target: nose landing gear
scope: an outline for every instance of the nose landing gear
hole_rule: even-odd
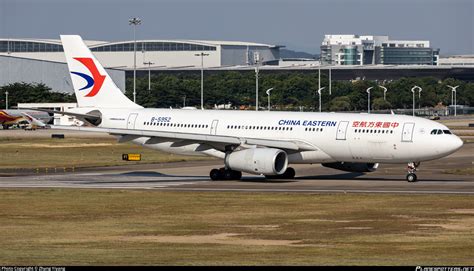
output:
[[[410,162],[412,163],[408,163],[407,170],[408,174],[407,172],[406,178],[408,182],[416,182],[417,180],[417,176],[415,173],[420,164],[420,162]]]

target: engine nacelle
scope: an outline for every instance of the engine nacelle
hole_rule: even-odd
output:
[[[379,163],[362,163],[342,162],[335,162],[331,163],[322,163],[322,166],[350,172],[371,172],[375,171],[378,167]]]
[[[283,174],[286,170],[288,165],[288,157],[286,152],[280,149],[266,148],[252,148],[233,152],[227,155],[225,159],[225,165],[232,170],[241,171],[254,174],[275,175]]]

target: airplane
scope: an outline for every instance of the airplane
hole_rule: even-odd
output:
[[[53,118],[49,114],[35,110],[36,111],[26,110],[10,109],[6,110],[0,110],[0,123],[3,127],[3,129],[7,129],[11,126],[18,124],[25,121],[29,123],[29,125],[39,127],[46,127],[45,123],[47,123]]]
[[[374,172],[380,163],[396,164],[407,163],[408,167],[406,178],[411,183],[417,181],[416,170],[422,161],[438,159],[453,153],[462,147],[463,141],[442,124],[427,119],[403,115],[383,114],[249,111],[191,110],[144,108],[128,99],[116,85],[79,36],[75,35],[60,35],[66,57],[79,107],[67,112],[47,111],[56,113],[72,115],[86,122],[90,127],[51,126],[54,128],[108,133],[118,137],[118,142],[132,142],[141,146],[170,153],[216,157],[223,160],[223,167],[211,170],[209,175],[212,180],[241,180],[242,172],[264,176],[268,178],[294,178],[296,173],[290,164],[309,164],[320,163],[326,167],[352,172]]]
[[[30,129],[34,129],[37,127],[41,127],[45,128],[46,126],[46,124],[42,121],[32,116],[26,112],[21,112],[21,114],[29,124],[30,128],[29,126]]]

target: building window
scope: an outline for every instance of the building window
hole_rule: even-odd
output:
[[[136,51],[216,51],[216,46],[206,46],[188,43],[163,42],[137,42],[136,47]],[[134,42],[130,43],[121,43],[112,45],[98,46],[90,49],[93,51],[134,51]]]

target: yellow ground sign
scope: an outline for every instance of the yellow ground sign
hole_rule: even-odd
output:
[[[129,161],[141,161],[141,154],[122,154],[122,160]]]

